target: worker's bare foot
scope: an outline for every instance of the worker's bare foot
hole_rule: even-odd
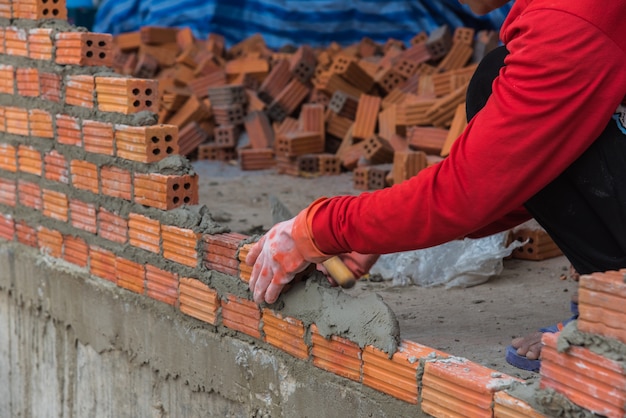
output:
[[[538,331],[525,336],[513,339],[511,345],[515,348],[518,355],[525,357],[529,360],[535,360],[539,359],[541,351],[541,345],[542,332]]]

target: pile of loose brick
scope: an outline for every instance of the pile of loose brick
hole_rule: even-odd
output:
[[[483,366],[407,340],[401,341],[396,351],[390,354],[370,345],[363,347],[341,336],[322,336],[316,326],[254,303],[245,287],[251,272],[243,261],[250,247],[247,236],[211,226],[210,214],[198,206],[197,177],[184,158],[176,155],[182,142],[178,124],[159,124],[156,115],[162,112],[161,100],[188,108],[188,102],[201,104],[191,115],[214,114],[226,120],[239,112],[233,105],[248,97],[245,124],[268,127],[266,110],[249,111],[254,100],[249,88],[209,87],[211,107],[204,98],[182,95],[183,100],[155,80],[117,75],[113,70],[113,36],[90,33],[63,22],[67,12],[64,1],[1,1],[0,6],[0,169],[0,238],[17,246],[32,247],[53,258],[73,264],[79,271],[166,305],[204,323],[238,332],[326,371],[360,383],[401,400],[432,416],[495,417],[543,416],[533,405],[505,389],[518,380]],[[557,336],[547,334],[540,386],[564,395],[584,409],[611,417],[623,416],[626,409],[626,377],[621,360],[579,344],[566,351],[557,350]],[[581,277],[579,329],[596,338],[609,338],[626,344],[624,302],[626,297],[625,272],[608,272]],[[284,129],[285,149],[308,149],[317,129],[333,118],[350,118],[316,103],[302,105],[299,120],[292,119],[287,103],[297,103],[277,92],[273,101],[286,117],[270,131]],[[343,91],[337,95],[318,89],[314,97],[340,98],[355,109],[350,138],[366,126],[357,124],[361,108],[372,117],[381,98],[363,93],[359,96]],[[349,73],[364,75],[367,60],[346,60]],[[348,86],[341,71],[328,73],[328,84]],[[251,59],[250,41],[239,46],[243,62]],[[363,143],[378,143],[380,136],[361,134]],[[299,88],[304,84],[295,76],[281,81]],[[287,63],[310,55],[301,49]],[[391,106],[397,114],[412,103]],[[243,81],[256,75],[236,70]],[[212,55],[205,66],[210,69],[219,55]],[[194,129],[208,122],[197,118]],[[313,69],[302,59],[304,72]],[[295,155],[283,155],[291,165]],[[368,44],[364,42],[360,47],[362,56]],[[408,93],[388,87],[399,95]],[[406,51],[391,45],[388,50]],[[284,128],[289,122],[297,128]]]
[[[180,153],[193,158],[216,160],[237,160],[243,170],[275,168],[281,173],[296,175],[336,174],[342,171],[354,171],[354,185],[358,190],[379,189],[404,180],[447,155],[451,145],[466,125],[464,105],[466,88],[479,60],[498,44],[497,33],[461,27],[452,31],[445,25],[430,34],[422,33],[415,35],[408,45],[391,38],[383,46],[366,37],[356,44],[343,48],[336,44],[315,49],[305,45],[273,51],[266,47],[263,37],[257,34],[227,49],[220,34],[210,34],[206,40],[196,40],[190,30],[147,26],[135,32],[115,36],[116,53],[113,66],[121,74],[158,79],[161,98],[158,121],[178,126],[180,130]]]

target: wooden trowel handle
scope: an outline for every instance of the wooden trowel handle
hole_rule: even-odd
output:
[[[330,275],[336,282],[340,286],[347,289],[351,288],[356,284],[356,279],[353,274],[338,256],[334,256],[327,260],[322,263]]]

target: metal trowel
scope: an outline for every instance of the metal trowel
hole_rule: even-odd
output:
[[[352,273],[338,256],[334,256],[322,263],[328,273],[340,287],[348,289],[353,287],[356,283],[356,279]],[[269,199],[271,212],[273,224],[274,224],[291,219],[293,216],[289,210],[278,198],[270,194]]]

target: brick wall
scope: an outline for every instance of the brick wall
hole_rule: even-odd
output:
[[[101,280],[113,283],[123,292],[133,292],[159,303],[166,304],[193,318],[250,337],[323,370],[370,387],[415,406],[416,410],[436,416],[540,416],[539,410],[503,391],[518,380],[474,363],[410,341],[402,340],[394,352],[388,353],[370,345],[363,347],[343,337],[321,335],[316,325],[252,303],[246,288],[251,269],[242,262],[250,246],[248,237],[214,225],[205,207],[198,207],[198,179],[188,161],[179,155],[179,133],[177,125],[159,124],[155,113],[159,106],[158,81],[117,75],[111,68],[113,59],[111,35],[86,32],[57,19],[66,17],[65,3],[59,0],[51,9],[46,1],[4,1],[0,7],[0,239],[40,250],[51,257],[63,260]],[[617,377],[608,383],[612,398],[609,403],[597,404],[567,386],[571,375],[551,368],[542,374],[544,385],[571,395],[573,401],[591,410],[611,416],[623,415],[626,392],[623,370],[609,360],[590,355],[578,348],[569,355],[550,350],[549,360],[561,365],[559,357],[578,356],[589,363],[601,364]],[[586,331],[602,334],[607,329],[593,324],[600,301],[583,310]],[[306,120],[313,126],[321,122],[313,107]],[[608,335],[623,338],[623,330],[613,324]],[[355,113],[369,115],[369,110],[359,107]],[[362,126],[363,135],[368,137],[371,127]],[[347,63],[344,72],[357,71]]]

